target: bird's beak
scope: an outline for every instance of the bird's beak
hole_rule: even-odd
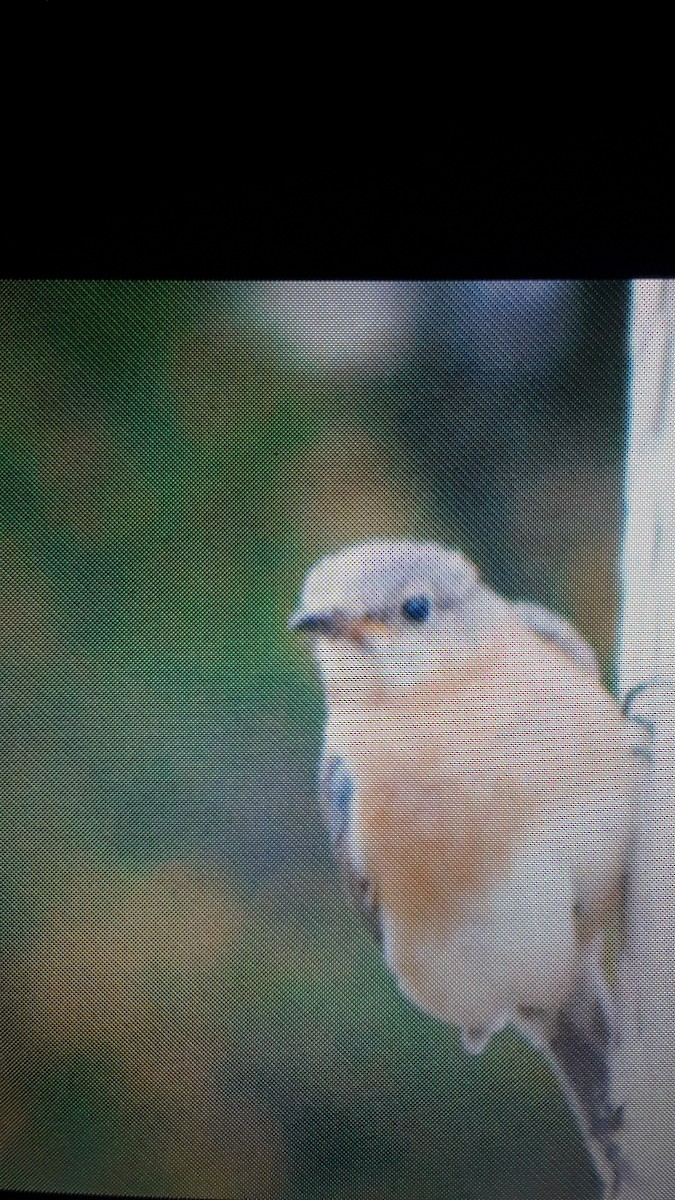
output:
[[[319,634],[335,635],[338,631],[338,623],[335,612],[308,612],[298,609],[291,617],[289,621],[289,629],[295,632],[301,631]]]
[[[381,627],[368,617],[357,617],[339,609],[309,612],[300,608],[289,619],[289,628],[294,631],[305,631],[311,634],[322,635],[335,639],[348,640],[365,648],[368,634]]]

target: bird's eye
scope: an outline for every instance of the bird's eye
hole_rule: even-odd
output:
[[[406,620],[417,623],[424,622],[429,616],[431,609],[431,602],[427,596],[417,596],[406,600],[401,609],[403,615]]]

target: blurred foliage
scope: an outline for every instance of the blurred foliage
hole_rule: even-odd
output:
[[[0,1184],[11,1187],[214,1196],[524,1198],[593,1196],[594,1180],[555,1083],[535,1055],[505,1033],[481,1059],[467,1059],[454,1032],[415,1011],[399,994],[377,951],[355,925],[337,888],[313,794],[323,712],[310,661],[286,633],[286,620],[307,564],[323,552],[368,535],[435,536],[462,543],[493,580],[558,604],[579,622],[609,664],[619,512],[624,288],[591,284],[571,298],[580,329],[566,376],[560,358],[501,375],[454,365],[422,320],[405,362],[377,379],[311,362],[260,318],[251,290],[238,284],[6,282],[0,286],[0,905],[3,1038],[0,1050]]]

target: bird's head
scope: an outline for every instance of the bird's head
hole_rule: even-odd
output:
[[[491,623],[490,617],[501,601],[482,584],[476,569],[460,552],[431,542],[377,541],[357,545],[322,559],[308,571],[301,593],[299,607],[290,619],[290,628],[309,633],[327,684],[365,684],[368,678],[413,685],[420,675],[440,665],[465,660],[479,648]]]

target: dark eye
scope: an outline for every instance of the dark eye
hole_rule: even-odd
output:
[[[431,608],[431,601],[425,596],[419,596],[408,599],[402,606],[402,613],[406,620],[419,623],[424,621],[428,618]]]

